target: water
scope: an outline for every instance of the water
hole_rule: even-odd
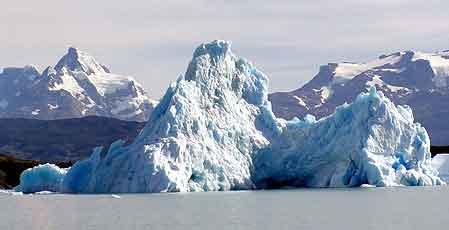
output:
[[[181,229],[300,229],[405,229],[449,229],[449,187],[410,187],[406,188],[311,189],[262,191],[193,193],[163,194],[135,194],[115,196],[109,195],[26,195],[22,196],[0,195],[0,230],[34,229],[44,230],[61,229],[102,229],[115,230],[132,229],[147,230],[168,229],[172,230]]]

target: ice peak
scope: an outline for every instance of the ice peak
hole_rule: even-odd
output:
[[[88,54],[78,49],[73,47],[69,47],[67,52],[60,60],[55,67],[56,71],[60,71],[64,68],[69,71],[80,71],[85,72],[88,74],[98,73],[102,73],[106,72],[105,68],[100,64],[94,58]]]
[[[196,81],[201,84],[208,85],[212,79],[218,76],[222,76],[221,72],[232,72],[232,69],[236,67],[235,63],[238,58],[234,56],[230,50],[230,43],[226,41],[215,40],[209,43],[204,43],[197,47],[194,53],[185,75],[185,79],[189,81]],[[211,72],[209,70],[215,70]],[[223,79],[218,79],[221,81]]]
[[[217,58],[222,57],[229,53],[230,52],[231,42],[222,40],[215,40],[209,43],[204,43],[199,46],[195,51],[193,57],[194,58],[204,55],[204,54],[208,54],[212,57]]]
[[[220,40],[216,40],[209,43],[201,44],[195,51],[192,59],[189,65],[184,78],[187,81],[193,81],[200,86],[203,91],[209,94],[221,94],[225,95],[231,93],[246,100],[249,104],[262,105],[267,101],[268,87],[268,78],[251,63],[243,58],[233,54],[230,47],[231,43],[227,41]]]

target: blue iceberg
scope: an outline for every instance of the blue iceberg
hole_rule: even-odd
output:
[[[53,164],[43,164],[26,170],[21,174],[20,179],[20,185],[14,189],[26,193],[31,193],[45,191],[60,191],[61,185],[67,171],[67,170],[59,168],[59,167]]]
[[[335,113],[318,121],[310,115],[303,120],[295,119],[288,121],[274,117],[268,97],[268,78],[251,63],[231,53],[229,41],[214,41],[197,47],[185,74],[170,86],[154,111],[145,127],[132,144],[125,146],[123,141],[114,142],[105,153],[98,147],[90,158],[76,163],[56,180],[46,181],[38,177],[44,168],[34,168],[36,179],[23,179],[17,191],[36,191],[44,187],[53,191],[72,193],[186,192],[195,191],[217,191],[274,188],[286,186],[307,187],[348,187],[369,184],[377,186],[420,185],[439,185],[443,183],[431,165],[429,138],[425,129],[415,122],[410,107],[396,106],[381,93],[374,90],[359,96],[353,104],[340,106]]]

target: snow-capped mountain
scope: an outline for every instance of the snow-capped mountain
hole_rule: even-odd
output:
[[[92,115],[110,117],[124,120],[141,121],[146,121],[156,102],[150,100],[143,89],[132,77],[113,74],[104,66],[100,64],[91,56],[75,48],[69,48],[67,52],[54,67],[49,66],[41,74],[35,66],[28,66],[21,68],[4,68],[0,73],[0,118],[32,118],[48,120],[83,117]]]
[[[409,107],[396,106],[380,92],[376,92],[375,88],[357,97],[352,104],[338,107],[334,114],[317,122],[311,115],[304,120],[287,120],[275,118],[268,100],[268,78],[251,63],[233,53],[227,41],[215,41],[201,45],[196,49],[185,74],[169,87],[164,96],[153,112],[144,129],[130,145],[124,145],[124,141],[117,141],[111,145],[106,153],[98,147],[89,159],[79,161],[69,169],[61,169],[56,166],[47,164],[23,171],[20,183],[16,190],[26,192],[45,190],[76,193],[171,192],[233,190],[273,188],[285,186],[332,187],[358,186],[365,184],[380,186],[411,185],[437,185],[444,184],[431,166],[430,143],[426,130],[414,121],[412,111]]]
[[[415,119],[425,127],[431,137],[432,145],[449,145],[449,123],[447,119],[449,115],[449,51],[433,53],[426,53],[410,51],[406,51],[381,56],[374,60],[364,63],[332,63],[322,66],[315,77],[301,88],[290,92],[280,92],[271,94],[269,98],[273,105],[275,115],[289,119],[296,116],[301,118],[310,113],[318,118],[326,116],[332,113],[338,105],[352,102],[357,95],[373,86],[383,93],[396,104],[411,106],[414,112]]]

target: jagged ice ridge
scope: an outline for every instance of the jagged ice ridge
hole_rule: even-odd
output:
[[[230,43],[223,41],[213,41],[197,48],[185,74],[169,87],[163,98],[153,112],[146,126],[133,143],[127,146],[120,140],[112,144],[106,154],[98,147],[89,159],[78,162],[64,174],[58,174],[62,180],[52,180],[56,185],[46,187],[58,192],[77,193],[174,192],[235,190],[273,188],[285,186],[330,187],[345,187],[369,184],[380,186],[411,185],[439,185],[444,183],[439,179],[438,174],[431,166],[429,138],[424,128],[414,122],[411,108],[404,106],[396,106],[381,93],[373,89],[368,93],[361,94],[353,104],[338,107],[335,113],[318,121],[312,116],[307,116],[304,120],[294,119],[290,121],[276,118],[272,112],[268,96],[268,78],[249,62],[233,54],[230,49]],[[29,180],[24,178],[32,174],[38,182],[49,171],[60,172],[56,166],[30,169],[22,174],[21,183],[15,190],[26,192],[36,192],[44,186],[28,186]]]

